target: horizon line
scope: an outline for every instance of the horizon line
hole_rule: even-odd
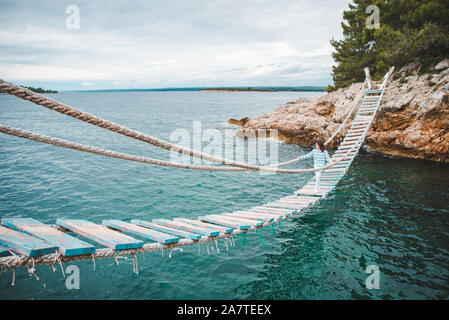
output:
[[[307,85],[305,86],[219,86],[211,87],[207,86],[187,87],[175,87],[153,88],[114,88],[92,89],[72,89],[58,90],[61,91],[66,91],[89,92],[100,92],[123,91],[190,91],[213,90],[219,90],[246,89],[249,91],[253,90],[256,91],[260,90],[279,91],[325,91],[327,86],[311,85]]]

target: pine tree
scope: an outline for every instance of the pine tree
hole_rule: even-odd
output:
[[[344,39],[336,41],[332,39],[331,43],[335,50],[332,55],[336,63],[333,69],[334,86],[329,86],[328,91],[349,86],[351,83],[363,81],[364,77],[363,68],[369,67],[374,80],[379,80],[390,67],[394,65],[397,69],[404,65],[413,61],[419,61],[422,65],[423,72],[439,59],[449,56],[449,0],[354,0],[349,5],[349,9],[344,11],[342,24]],[[366,27],[366,19],[371,15],[366,13],[366,8],[371,5],[376,5],[380,11],[380,29],[370,29]]]

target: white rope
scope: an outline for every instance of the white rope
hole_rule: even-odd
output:
[[[346,123],[350,118],[357,106],[359,101],[363,95],[364,91],[364,88],[367,82],[367,80],[365,80],[359,93],[354,101],[352,106],[349,111],[346,117],[343,122],[342,122],[338,128],[334,133],[324,144],[327,145],[331,142],[333,141],[333,140],[340,131],[345,127]]]
[[[14,267],[13,272],[11,286],[14,287],[15,285],[15,278],[16,274],[16,270]]]
[[[106,129],[153,145],[166,150],[174,151],[194,157],[222,164],[245,169],[282,173],[278,171],[273,171],[273,168],[267,167],[263,167],[218,157],[208,154],[196,151],[186,147],[167,142],[162,140],[140,132],[98,117],[70,106],[66,105],[22,87],[17,86],[13,84],[0,79],[0,91],[10,94],[61,113],[86,122]],[[284,172],[287,173],[302,173],[301,172]],[[190,166],[189,169],[195,169],[194,166]],[[199,170],[209,170],[207,169],[196,169]],[[291,164],[291,161],[286,162]]]
[[[186,164],[175,163],[167,161],[159,160],[141,156],[137,156],[114,151],[81,144],[57,138],[47,136],[0,124],[0,132],[10,135],[30,140],[79,151],[106,156],[108,157],[143,163],[169,167],[178,168],[197,170],[218,171],[242,171],[238,168],[220,167],[202,166]],[[355,146],[345,154],[343,158],[324,167],[309,169],[280,169],[273,167],[266,166],[266,167],[253,166],[255,170],[278,173],[309,173],[330,168],[334,166],[345,159],[354,148]]]

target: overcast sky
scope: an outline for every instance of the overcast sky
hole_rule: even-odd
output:
[[[329,42],[331,38],[340,39],[342,35],[341,27],[342,13],[350,1],[338,0],[207,0],[85,1],[40,1],[0,0],[0,78],[20,84],[56,89],[147,88],[213,86],[271,86],[326,85],[331,82],[332,48]],[[66,28],[66,9],[68,5],[76,5],[80,12],[80,29],[70,29]]]

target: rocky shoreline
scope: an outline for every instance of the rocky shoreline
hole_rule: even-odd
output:
[[[445,59],[436,65],[428,73],[420,74],[421,66],[417,63],[409,64],[394,74],[384,94],[380,107],[369,132],[364,147],[369,151],[375,151],[389,155],[428,160],[444,163],[449,163],[449,59]],[[321,96],[312,98],[301,98],[284,106],[280,106],[273,111],[255,118],[231,119],[227,121],[231,124],[242,126],[235,132],[238,137],[257,137],[258,129],[278,129],[278,139],[291,144],[313,145],[316,139],[326,140],[333,134],[345,118],[361,88],[362,83],[355,83],[348,88],[325,94]],[[330,147],[336,146],[341,140],[346,130],[343,130],[334,140]]]

